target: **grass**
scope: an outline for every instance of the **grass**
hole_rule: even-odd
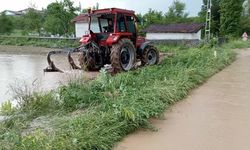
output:
[[[76,39],[76,41],[72,40],[68,40],[62,39],[63,40],[53,39],[40,39],[29,37],[12,37],[0,36],[0,45],[7,45],[24,46],[36,46],[50,48],[60,48],[71,47],[75,47],[79,45],[79,43]]]
[[[49,93],[37,93],[27,96],[20,97],[19,106],[13,110],[7,103],[2,112],[11,112],[10,118],[5,121],[0,123],[0,149],[68,149],[99,150],[109,150],[118,142],[128,134],[140,128],[149,128],[150,126],[148,119],[154,117],[158,117],[162,115],[164,111],[172,105],[186,97],[191,90],[204,82],[211,76],[224,68],[234,60],[235,54],[230,48],[244,48],[250,45],[237,41],[218,47],[211,48],[204,46],[200,48],[172,47],[161,45],[158,47],[165,52],[175,52],[174,58],[166,58],[160,65],[140,68],[126,73],[122,73],[112,77],[103,70],[96,80],[86,82],[82,80],[73,81],[66,86],[62,86],[56,90]],[[44,127],[37,127],[32,130],[28,130],[34,122],[34,118],[45,117],[45,121],[50,123]],[[214,51],[217,51],[217,57],[214,56]]]

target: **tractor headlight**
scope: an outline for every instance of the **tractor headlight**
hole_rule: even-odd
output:
[[[84,38],[82,37],[79,42],[81,42],[81,44],[84,40]]]
[[[116,35],[111,33],[110,36],[111,38],[112,36],[112,41],[115,42],[118,40],[119,36]]]
[[[113,41],[117,41],[118,40],[118,36],[114,36],[112,37]]]

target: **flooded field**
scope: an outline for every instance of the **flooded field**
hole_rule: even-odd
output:
[[[62,56],[64,55],[52,57],[52,59],[56,60],[55,62],[59,68],[65,69],[65,73],[51,72],[53,73],[43,73],[43,69],[47,66],[46,53],[49,49],[44,49],[38,48],[39,52],[40,53],[32,52],[29,54],[26,52],[29,50],[25,50],[25,47],[21,47],[26,51],[22,54],[22,50],[16,53],[15,49],[21,49],[18,47],[4,47],[4,52],[1,51],[2,46],[0,46],[0,64],[1,68],[0,73],[0,103],[12,98],[12,92],[10,87],[20,86],[24,86],[26,85],[37,90],[42,91],[54,89],[61,84],[66,84],[70,79],[80,78],[84,77],[89,78],[95,77],[98,73],[94,72],[86,73],[81,72],[83,71],[75,70],[71,70],[66,57],[67,56]],[[5,49],[7,48],[11,49],[8,51]],[[31,47],[26,47],[28,49]]]
[[[53,49],[37,47],[27,46],[6,46],[0,45],[0,90],[0,104],[7,100],[11,100],[13,96],[13,93],[10,87],[15,87],[26,86],[26,85],[30,88],[35,89],[39,91],[45,91],[57,88],[61,84],[66,84],[69,80],[79,78],[91,79],[95,78],[98,74],[98,72],[86,72],[78,70],[72,70],[68,62],[66,54],[64,55],[57,55],[51,57],[55,64],[58,68],[64,71],[64,73],[54,72],[44,73],[43,69],[44,69],[48,66],[47,61],[47,53]],[[174,54],[170,54],[160,53],[160,60],[167,56],[171,56]],[[77,65],[78,64],[77,57],[78,59],[78,54],[72,55]]]

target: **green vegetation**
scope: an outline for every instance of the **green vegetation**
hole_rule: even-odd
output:
[[[31,35],[29,34],[48,36],[52,35],[65,36],[70,36],[74,35],[74,25],[71,21],[77,14],[79,10],[79,8],[73,6],[73,2],[69,0],[63,0],[61,1],[56,1],[48,5],[47,7],[48,8],[41,11],[36,10],[33,5],[30,7],[25,15],[21,16],[6,16],[4,15],[0,16],[0,34],[11,34],[13,30],[22,30],[22,35]]]
[[[12,37],[0,36],[0,45],[8,45],[25,46],[29,45],[33,46],[37,46],[51,48],[62,48],[77,47],[79,44],[78,40],[74,40],[58,39],[51,39],[41,38],[23,37]]]
[[[35,9],[30,9],[26,15],[24,16],[22,21],[25,23],[23,23],[24,25],[24,29],[27,33],[30,32],[34,31],[40,35],[41,34],[41,30],[42,26],[43,18],[41,13],[36,11]]]
[[[250,14],[249,16],[250,12],[250,8],[249,10],[250,6],[250,1],[248,0],[248,6],[244,6],[247,8],[243,8],[243,16],[241,17],[240,24],[241,33],[245,32],[250,33],[250,25],[249,27],[250,21]],[[248,8],[248,12],[247,10]]]
[[[230,41],[229,43],[222,45],[222,48],[227,49],[240,49],[249,48],[250,47],[249,44],[250,46],[250,41],[249,40],[246,42],[245,42],[241,40],[233,40],[235,41]]]
[[[214,35],[215,36],[219,36],[220,22],[220,6],[219,4],[220,0],[212,0],[212,8],[211,17],[212,15],[211,22],[211,31]],[[199,17],[201,22],[206,22],[206,15],[207,7],[204,6],[207,4],[207,0],[203,0],[203,4],[204,8],[203,6],[200,13],[199,12]]]
[[[75,12],[79,9],[74,7],[73,6],[73,2],[69,0],[63,0],[65,1],[59,2],[57,1],[52,3],[47,6],[45,21],[44,26],[45,30],[53,35],[59,34],[60,36],[64,35],[65,36],[72,35],[74,32],[74,26],[72,22],[71,21],[76,15],[76,13]]]
[[[174,23],[193,22],[198,22],[202,21],[198,18],[200,17],[188,17],[188,13],[185,12],[185,7],[186,7],[185,3],[178,1],[180,0],[175,0],[171,6],[170,6],[168,11],[166,12],[159,11],[151,9],[145,14],[143,15],[139,14],[137,15],[139,19],[142,23],[139,27],[143,29],[147,27],[152,24],[167,24]]]
[[[221,23],[220,30],[221,35],[225,36],[226,35],[232,36],[236,36],[240,34],[239,32],[240,30],[240,21],[242,14],[242,3],[241,3],[237,0],[221,0],[220,3],[220,14],[221,12],[220,23]]]
[[[234,60],[235,54],[230,48],[242,48],[249,47],[250,42],[244,43],[240,41],[235,41],[218,48],[218,46],[210,47],[216,43],[209,45],[205,45],[200,48],[174,47],[170,47],[163,45],[157,46],[164,52],[171,52],[176,53],[174,57],[164,59],[159,65],[140,68],[126,73],[122,73],[112,77],[103,70],[98,78],[91,81],[87,81],[80,79],[76,81],[72,81],[68,86],[62,86],[56,90],[47,93],[21,94],[18,100],[18,107],[14,108],[7,103],[2,108],[2,113],[11,114],[9,118],[0,124],[0,145],[2,149],[65,149],[108,150],[112,148],[116,142],[120,141],[123,137],[139,128],[152,128],[148,121],[149,118],[156,117],[160,117],[167,108],[187,96],[190,90],[198,86],[208,79],[208,78],[228,65]],[[217,57],[214,56],[214,51],[217,51]]]
[[[13,24],[9,18],[4,14],[1,14],[0,17],[0,34],[4,34],[9,33],[13,30]]]
[[[212,16],[211,31],[214,37],[223,36],[230,36],[237,37],[241,36],[244,32],[250,33],[250,25],[249,27],[250,22],[250,18],[249,13],[247,15],[243,15],[244,11],[243,9],[242,11],[242,4],[244,0],[239,1],[235,0],[229,0],[231,1],[225,0],[212,0]],[[199,12],[199,17],[201,20],[201,22],[205,22],[206,14],[206,7],[203,7],[200,13]],[[207,4],[207,0],[203,0],[203,4],[205,5]],[[250,12],[250,8],[248,11]]]
[[[183,12],[185,11],[185,5],[186,7],[185,3],[183,3],[179,1],[174,1],[172,5],[172,6],[169,7],[169,11],[167,12],[165,16],[166,16],[166,22],[170,22],[168,23],[175,22],[182,22],[186,19],[187,20],[188,13]]]

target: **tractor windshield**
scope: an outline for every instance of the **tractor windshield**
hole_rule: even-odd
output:
[[[114,21],[115,15],[113,14],[103,14],[101,15],[92,15],[91,18],[90,30],[91,30],[95,33],[113,33],[114,31]]]

